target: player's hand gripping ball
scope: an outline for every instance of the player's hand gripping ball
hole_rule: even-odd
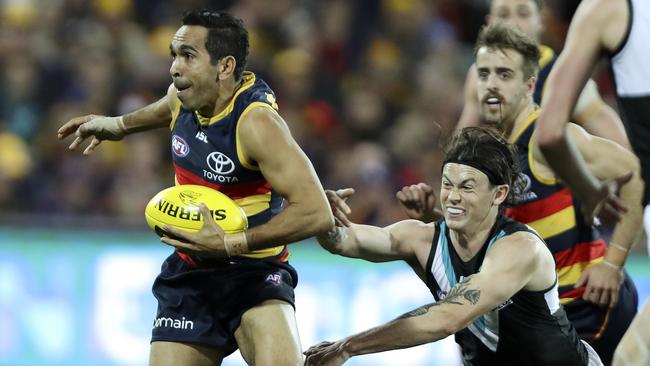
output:
[[[199,209],[199,204],[203,203],[207,206],[215,221],[226,234],[244,231],[248,226],[247,218],[242,208],[230,198],[219,191],[201,185],[177,185],[163,190],[154,196],[145,207],[145,216],[148,226],[160,236],[173,237],[163,230],[164,225],[194,232],[199,231],[203,225],[203,217]]]

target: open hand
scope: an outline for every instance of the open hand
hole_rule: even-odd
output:
[[[339,366],[346,362],[350,357],[348,353],[344,349],[342,340],[338,342],[322,342],[317,345],[311,347],[303,353],[306,355],[305,366]]]
[[[122,117],[110,117],[94,115],[88,115],[80,117],[74,118],[63,125],[57,132],[58,138],[63,139],[74,133],[75,137],[74,141],[70,144],[69,149],[74,150],[86,139],[92,137],[91,143],[86,148],[83,153],[85,156],[91,154],[96,147],[104,140],[110,140],[115,141],[120,140],[125,136],[127,132],[123,122]]]
[[[602,262],[591,265],[585,269],[575,286],[576,287],[586,286],[582,299],[588,301],[597,305],[604,306],[614,307],[618,301],[619,291],[623,278],[623,273],[621,269],[614,268]]]

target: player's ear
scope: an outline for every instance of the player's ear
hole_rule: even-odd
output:
[[[502,204],[507,198],[510,190],[510,188],[507,184],[504,184],[496,186],[495,191],[495,195],[493,201],[493,205],[498,206]]]
[[[533,76],[531,76],[526,80],[527,94],[529,95],[533,95],[535,91],[536,87],[537,78],[534,74]]]
[[[218,79],[217,81],[226,79],[230,77],[230,76],[234,74],[237,63],[234,57],[230,55],[228,55],[219,60],[218,67]]]

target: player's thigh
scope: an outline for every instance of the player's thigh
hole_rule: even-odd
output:
[[[204,366],[216,366],[220,365],[223,358],[223,351],[212,347],[195,344],[159,341],[154,341],[151,345],[149,366],[176,366],[181,365]]]
[[[294,310],[290,304],[280,300],[267,300],[245,312],[242,317],[240,325],[236,330],[235,335],[241,354],[250,365],[260,366],[291,365],[303,365],[303,359]]]

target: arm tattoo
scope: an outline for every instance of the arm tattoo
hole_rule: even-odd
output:
[[[329,243],[336,244],[340,242],[345,240],[348,236],[346,232],[343,228],[337,226],[325,234],[326,235],[322,238],[324,239]]]
[[[428,304],[420,307],[401,316],[398,319],[420,316],[426,314],[432,307],[444,304],[448,304],[463,305],[464,303],[463,299],[464,299],[473,305],[477,304],[480,298],[480,289],[471,289],[469,286],[471,279],[471,275],[470,277],[465,278],[450,290],[449,294],[443,299],[435,303]]]

